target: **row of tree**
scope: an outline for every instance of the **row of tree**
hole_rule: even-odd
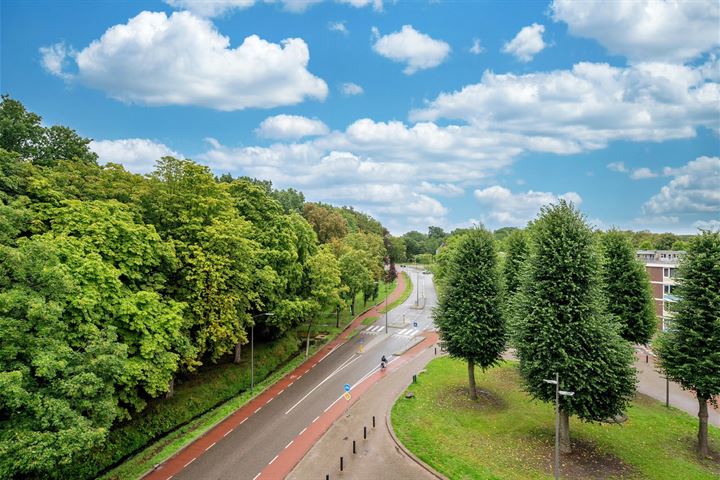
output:
[[[259,337],[276,338],[325,311],[331,313],[353,304],[358,293],[373,297],[385,273],[387,232],[378,221],[353,209],[306,203],[302,194],[292,189],[274,190],[269,182],[224,175],[217,179],[208,168],[192,161],[167,157],[160,159],[151,175],[135,175],[116,164],[99,165],[86,140],[67,127],[43,127],[39,116],[25,110],[21,103],[4,96],[0,108],[0,439],[0,478],[47,476],[59,465],[72,462],[103,443],[112,425],[141,411],[149,399],[172,394],[174,378],[192,374],[203,364],[239,358],[240,347],[247,342],[251,325]]]
[[[506,250],[502,264],[498,261],[497,243],[492,234],[482,228],[473,229],[449,238],[439,253],[436,271],[442,294],[435,316],[441,339],[450,355],[467,360],[471,398],[477,398],[473,367],[487,368],[498,364],[508,345],[516,349],[525,389],[535,398],[547,402],[555,402],[555,386],[544,381],[559,375],[563,389],[574,390],[575,396],[560,398],[561,446],[569,452],[569,416],[574,415],[585,421],[602,421],[623,413],[634,396],[636,383],[632,343],[648,343],[656,332],[649,282],[643,266],[636,259],[630,238],[623,232],[596,233],[572,205],[562,201],[556,205],[544,207],[540,215],[523,231],[515,230],[505,238]],[[700,407],[700,422],[698,448],[701,455],[708,455],[707,406],[720,392],[720,262],[720,232],[703,232],[690,240],[680,270],[679,296],[672,331],[660,335],[655,345],[664,374],[696,392]]]

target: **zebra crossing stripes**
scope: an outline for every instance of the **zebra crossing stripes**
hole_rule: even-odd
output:
[[[393,336],[413,337],[421,332],[416,328],[406,328],[399,331],[392,332]],[[369,327],[363,331],[364,334],[375,335],[382,333],[384,333],[385,329],[384,325],[374,325]]]

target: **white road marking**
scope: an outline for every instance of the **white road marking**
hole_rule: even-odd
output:
[[[316,422],[319,418],[319,416],[317,416],[313,421],[312,423]]]
[[[291,440],[286,446],[285,449],[286,449],[290,446],[291,446],[294,441],[295,440]]]
[[[298,436],[302,435],[307,429],[307,427],[303,428],[303,430],[299,432]]]
[[[193,459],[189,461],[189,462],[185,464],[183,468],[185,468],[189,466],[190,464],[196,460],[196,458],[193,458]]]
[[[248,418],[247,417],[241,421],[239,425],[241,425],[246,421],[247,421]]]
[[[224,434],[223,437],[225,437],[229,434],[235,429],[233,428],[231,429]]]
[[[329,352],[320,359],[318,363],[322,361],[330,355],[334,350],[335,352],[336,347],[333,347]]]
[[[279,456],[279,454],[277,455],[270,461],[268,465],[271,465]]]
[[[217,443],[215,442],[212,443],[212,444],[205,449],[205,451],[207,451],[211,448]]]
[[[283,394],[282,393],[286,390],[284,389],[279,392],[278,393],[277,395]]]
[[[261,472],[257,474],[253,479],[254,480],[255,480],[260,476]]]
[[[294,384],[294,382],[290,382],[292,383],[289,383],[288,388]]]
[[[296,407],[310,395],[318,388],[342,369],[348,366],[362,357],[358,356],[354,356],[349,358],[335,370],[331,373],[323,380],[304,396],[294,405],[290,409],[285,412],[286,415],[292,411]]]
[[[258,413],[261,409],[263,407],[261,407],[257,408],[254,412],[254,413]]]
[[[266,403],[267,404],[269,404],[274,398],[275,397],[271,397]]]

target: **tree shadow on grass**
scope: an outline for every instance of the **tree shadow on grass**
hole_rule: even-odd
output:
[[[470,399],[469,387],[466,385],[452,385],[441,393],[439,400],[447,406],[454,409],[458,408],[466,410],[472,410],[480,412],[495,412],[505,410],[509,407],[506,400],[492,391],[484,389],[480,387],[477,388],[478,399],[474,401]]]

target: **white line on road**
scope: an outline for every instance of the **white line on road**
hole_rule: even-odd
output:
[[[269,404],[274,398],[275,397],[271,397],[266,403],[267,404]]]
[[[286,449],[290,446],[291,446],[294,441],[295,440],[291,440],[286,446],[285,449]]]
[[[304,396],[294,405],[290,409],[285,412],[286,415],[292,411],[296,407],[311,394],[318,388],[338,372],[342,369],[348,366],[362,357],[358,356],[353,356],[349,358],[335,370],[331,373],[323,380]]]
[[[270,461],[268,465],[271,465],[279,456],[279,454],[277,455]]]
[[[234,429],[235,428],[231,429],[224,434],[223,437],[225,437],[229,434],[234,430]]]
[[[247,421],[248,418],[247,417],[241,421],[239,425],[241,425],[246,421]]]
[[[165,480],[171,480],[172,479],[174,475],[172,475],[170,476]]]
[[[334,350],[335,352],[336,347],[333,347],[330,351],[319,360],[318,363],[321,362],[330,355]]]
[[[313,421],[312,423],[316,422],[319,418],[319,416],[317,416]]]
[[[284,388],[283,390],[279,391],[277,395],[278,395],[282,394],[285,390]]]
[[[303,430],[299,432],[298,436],[302,435],[307,429],[307,427],[303,428]]]
[[[290,382],[288,385],[288,388],[294,384],[294,382]]]
[[[205,451],[207,451],[211,448],[217,443],[215,442],[212,443],[212,444],[205,449]]]
[[[256,480],[261,474],[261,472],[257,474],[253,479],[254,480]]]
[[[254,413],[258,413],[261,409],[263,407],[261,407],[257,408],[254,412]]]
[[[189,462],[185,464],[183,468],[185,468],[189,466],[190,464],[196,460],[196,458],[193,458],[193,459],[189,461]]]

